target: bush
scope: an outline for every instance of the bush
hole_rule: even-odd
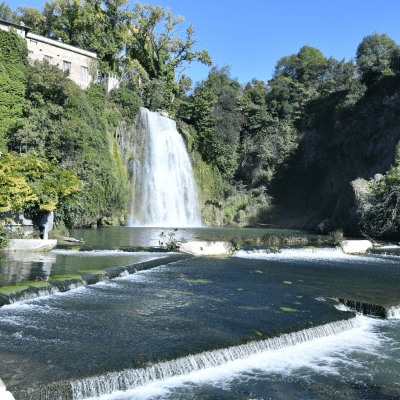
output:
[[[122,115],[128,122],[132,122],[135,118],[138,111],[141,105],[141,101],[139,97],[135,92],[128,88],[123,88],[119,89],[113,89],[110,93],[110,97],[113,102],[120,106]]]

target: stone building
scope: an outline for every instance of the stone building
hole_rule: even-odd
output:
[[[98,59],[96,53],[87,51],[64,43],[60,40],[56,40],[36,34],[31,33],[29,28],[22,23],[18,24],[6,21],[0,19],[0,29],[7,31],[14,29],[18,35],[27,41],[28,52],[28,56],[31,61],[37,60],[42,61],[46,61],[53,65],[57,66],[64,71],[69,71],[69,78],[85,90],[92,80],[97,80],[97,65]]]

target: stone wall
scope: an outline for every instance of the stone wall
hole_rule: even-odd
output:
[[[26,34],[29,30],[30,29],[26,27],[22,24],[24,23],[18,24],[16,24],[11,22],[5,21],[0,19],[0,29],[8,32],[13,29],[15,30],[19,37],[25,38]]]
[[[84,50],[64,43],[60,40],[56,40],[29,32],[30,28],[26,26],[22,23],[18,24],[6,21],[0,19],[0,29],[7,31],[15,30],[20,37],[26,39],[29,55],[30,62],[35,60],[42,61],[47,60],[50,64],[55,65],[64,71],[69,70],[69,78],[85,90],[92,80],[97,80],[97,67],[98,59],[96,53]],[[112,82],[111,85],[115,86],[115,82]]]
[[[91,80],[97,78],[97,58],[95,53],[83,50],[56,40],[30,33],[26,35],[27,44],[29,53],[28,58],[33,61],[35,60],[42,61],[47,60],[50,64],[55,65],[64,71],[69,69],[69,78],[84,89],[87,88]]]

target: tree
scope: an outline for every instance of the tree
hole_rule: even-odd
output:
[[[55,210],[59,202],[72,198],[81,189],[81,184],[78,179],[76,173],[72,171],[61,170],[54,164],[43,158],[38,157],[35,152],[20,155],[4,152],[0,159],[0,212],[12,211],[29,210],[29,214]]]
[[[13,22],[15,21],[17,17],[17,13],[14,11],[3,1],[4,2],[0,3],[0,19],[1,19],[8,21]]]
[[[217,65],[212,67],[208,74],[207,78],[199,83],[206,88],[210,89],[215,95],[219,97],[223,95],[231,92],[234,96],[238,96],[242,94],[242,88],[240,84],[237,80],[237,78],[234,79],[230,76],[231,66],[227,65],[220,67]]]
[[[184,18],[180,16],[174,16],[167,7],[166,10],[160,6],[155,7],[148,4],[142,5],[137,2],[131,12],[130,36],[129,34],[126,50],[126,55],[128,60],[137,60],[146,71],[151,80],[158,80],[160,86],[164,86],[164,96],[169,96],[171,103],[180,91],[179,83],[182,77],[182,73],[192,62],[197,61],[210,66],[212,62],[207,50],[195,51],[194,47],[197,42],[194,37],[194,30],[191,24],[186,30],[186,36],[183,40],[179,35]],[[162,30],[161,34],[157,30],[160,26]]]
[[[290,78],[304,84],[314,84],[323,79],[327,71],[330,67],[330,60],[325,57],[320,50],[307,45],[302,47],[298,53],[283,57],[277,63],[274,74],[274,80],[281,76]]]
[[[27,49],[26,42],[14,32],[7,32],[0,29],[0,145],[5,146],[8,142],[10,135],[16,128],[18,120],[22,115],[23,110],[25,103],[25,86],[26,82],[25,71],[27,64]]]
[[[359,45],[356,52],[356,61],[362,77],[363,82],[369,85],[385,74],[389,74],[398,68],[398,64],[400,55],[400,49],[396,42],[385,34],[380,35],[376,30],[373,34],[365,36]]]
[[[61,38],[65,43],[95,52],[100,59],[99,66],[99,72],[118,72],[120,53],[124,48],[128,31],[127,24],[128,15],[126,8],[129,0],[107,0],[103,1],[97,0],[92,1],[78,0],[47,0],[41,12],[35,8],[19,7],[18,9],[21,14],[20,19],[27,25],[33,28],[33,32],[53,38]]]
[[[17,9],[20,14],[17,18],[19,22],[24,22],[25,25],[31,28],[31,32],[38,34],[43,34],[46,30],[46,19],[45,15],[36,8],[35,7],[19,6]]]

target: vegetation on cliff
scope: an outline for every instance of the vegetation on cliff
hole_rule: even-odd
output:
[[[72,227],[91,226],[107,218],[124,217],[128,199],[128,185],[126,171],[120,162],[113,135],[113,124],[108,122],[106,106],[107,98],[104,87],[94,84],[86,91],[82,90],[58,68],[47,63],[36,62],[31,65],[23,58],[26,52],[26,43],[13,32],[0,31],[0,53],[5,67],[1,70],[5,76],[5,95],[1,97],[0,126],[4,127],[2,139],[2,150],[4,154],[0,159],[2,178],[0,211],[18,211],[22,210],[28,214],[44,211],[56,210],[56,223]],[[108,106],[114,109],[118,119],[125,109],[114,106],[111,98]],[[14,78],[10,79],[8,71],[12,72]]]
[[[128,175],[121,164],[115,137],[120,122],[131,124],[140,105],[167,111],[175,120],[187,143],[198,186],[203,221],[209,224],[237,226],[273,224],[283,227],[318,228],[323,232],[339,228],[354,234],[364,231],[376,236],[396,233],[399,229],[399,163],[395,148],[400,139],[399,125],[400,47],[386,35],[375,32],[363,38],[356,50],[356,60],[339,60],[324,56],[320,50],[308,45],[278,61],[272,78],[267,82],[255,79],[247,83],[240,83],[230,75],[230,66],[212,66],[207,77],[192,87],[192,81],[183,72],[193,61],[212,65],[207,50],[196,50],[196,41],[191,24],[182,35],[183,18],[174,15],[167,9],[137,3],[131,8],[126,0],[100,2],[49,0],[42,11],[25,7],[12,10],[3,3],[0,13],[32,27],[34,32],[52,37],[61,37],[64,42],[97,52],[100,58],[99,73],[114,72],[120,75],[121,87],[107,95],[101,87],[94,84],[86,91],[82,91],[55,68],[45,64],[27,65],[22,44],[13,38],[21,49],[8,60],[13,65],[2,69],[5,98],[0,105],[0,139],[2,145],[20,153],[35,150],[39,156],[55,161],[60,169],[73,169],[83,184],[75,202],[61,207],[58,218],[71,226],[90,226],[125,212],[128,199]],[[15,98],[15,106],[8,103]]]

